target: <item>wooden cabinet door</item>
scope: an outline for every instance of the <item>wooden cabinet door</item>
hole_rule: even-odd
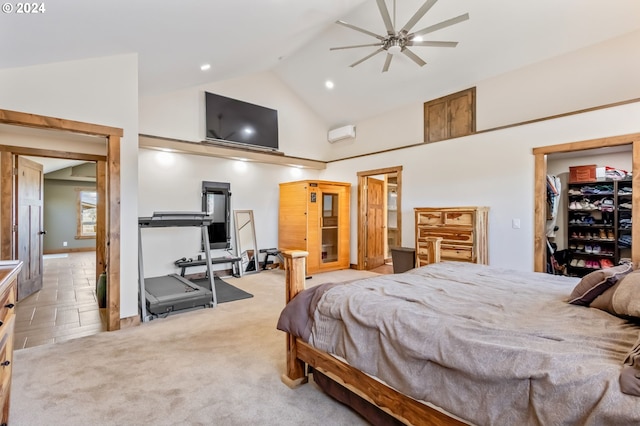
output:
[[[448,99],[448,128],[449,138],[454,138],[470,134],[475,131],[475,126],[473,121],[472,106],[472,96],[468,91],[459,96]]]
[[[448,137],[448,123],[447,101],[441,101],[432,104],[430,103],[425,110],[425,130],[427,137],[426,142],[432,142],[447,139]]]
[[[471,134],[475,132],[475,88],[469,89],[424,103],[424,142],[433,142],[442,140]]]

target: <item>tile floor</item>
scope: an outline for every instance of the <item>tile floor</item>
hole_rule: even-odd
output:
[[[62,255],[45,255],[44,262],[43,289],[18,302],[16,306],[16,317],[14,346],[15,350],[58,342],[95,334],[106,330],[106,309],[99,309],[95,291],[95,252],[79,252]]]

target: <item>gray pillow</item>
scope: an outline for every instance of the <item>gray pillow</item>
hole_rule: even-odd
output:
[[[640,270],[639,273],[633,273],[629,274],[621,280],[619,285],[612,295],[612,306],[614,311],[620,316],[629,317],[640,318]]]
[[[640,318],[640,269],[628,274],[614,284],[591,302],[590,307],[596,308],[626,319],[630,319],[631,317]]]
[[[595,298],[590,304],[590,307],[602,310],[614,315],[617,315],[613,308],[613,295],[619,286],[622,280],[618,280],[615,284],[606,290],[600,295]],[[633,272],[628,275],[634,274],[636,272]]]
[[[569,296],[568,303],[577,305],[588,306],[599,296],[633,270],[633,265],[629,262],[611,268],[601,269],[590,273],[584,276]]]

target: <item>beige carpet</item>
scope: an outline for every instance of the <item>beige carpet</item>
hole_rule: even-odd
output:
[[[14,351],[14,357],[10,420],[11,425],[271,425],[358,425],[367,423],[352,411],[324,395],[312,382],[292,391],[280,381],[285,359],[285,335],[274,327],[284,303],[284,271],[272,270],[242,277],[227,279],[229,283],[253,294],[253,298],[221,304],[214,308],[187,312],[152,321],[141,326],[60,343]],[[315,275],[306,285],[315,285],[329,281],[344,281],[373,274],[369,272],[346,270]]]

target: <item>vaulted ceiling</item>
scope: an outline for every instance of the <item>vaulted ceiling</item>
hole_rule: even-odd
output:
[[[408,103],[427,100],[470,87],[485,79],[640,29],[640,2],[636,0],[538,0],[529,2],[509,0],[439,0],[412,29],[417,30],[468,12],[469,20],[429,34],[428,40],[460,42],[456,48],[417,47],[411,49],[427,63],[421,68],[405,55],[395,56],[387,72],[382,72],[386,54],[381,53],[354,67],[348,66],[374,51],[375,47],[330,51],[331,47],[377,42],[372,36],[334,23],[339,19],[377,34],[386,35],[385,25],[375,0],[231,0],[207,1],[58,0],[44,3],[44,12],[34,14],[0,13],[0,69],[129,53],[139,54],[139,96],[163,93],[216,81],[272,70],[331,127],[374,116]],[[385,0],[396,28],[403,26],[425,0],[396,0]],[[336,86],[331,91],[325,88],[325,80],[332,80]],[[212,68],[203,73],[199,66],[210,63]]]

